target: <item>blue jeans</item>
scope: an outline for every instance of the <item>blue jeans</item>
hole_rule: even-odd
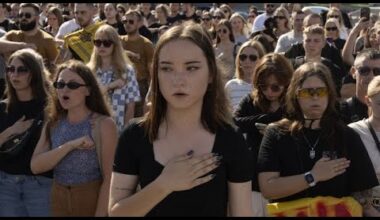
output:
[[[23,175],[16,175],[10,174],[0,171],[0,216],[23,217],[23,216],[32,217],[43,217],[50,216],[50,195],[52,183],[52,180],[53,179],[41,176]]]

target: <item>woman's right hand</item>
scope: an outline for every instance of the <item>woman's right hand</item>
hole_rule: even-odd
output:
[[[321,159],[316,162],[311,171],[311,172],[316,180],[316,182],[329,180],[345,172],[346,170],[350,165],[350,160],[345,159],[347,158],[342,158],[331,160],[330,159],[326,157],[322,157]]]
[[[25,116],[23,116],[11,126],[10,129],[11,136],[20,134],[24,132],[31,127],[32,124],[34,119],[25,120]]]
[[[369,27],[370,23],[370,20],[366,21],[365,22],[365,18],[360,18],[360,19],[353,28],[352,31],[354,33],[355,33],[359,34],[361,30],[362,30]]]
[[[95,146],[93,139],[87,135],[70,141],[69,140],[68,145],[73,149],[71,150],[78,149],[89,149]]]
[[[158,178],[158,180],[164,188],[170,193],[176,191],[181,191],[191,189],[197,186],[207,182],[213,179],[215,175],[211,174],[203,176],[216,168],[220,165],[221,157],[215,154],[211,153],[206,154],[198,156],[193,156],[193,153],[189,153],[186,155],[180,156],[173,159],[169,161]]]

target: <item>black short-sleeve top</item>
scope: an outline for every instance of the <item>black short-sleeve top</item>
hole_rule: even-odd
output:
[[[312,187],[293,195],[279,199],[271,201],[276,202],[288,201],[307,197],[326,196],[331,196],[339,198],[346,196],[350,196],[353,192],[361,191],[372,188],[378,184],[375,172],[368,154],[361,140],[359,135],[354,132],[350,127],[344,126],[342,144],[346,146],[344,150],[341,145],[336,148],[338,158],[343,157],[345,154],[347,159],[351,161],[349,167],[346,172],[327,181],[318,182],[316,186]],[[322,157],[322,151],[328,150],[326,142],[322,140],[315,148],[316,156],[313,160],[309,156],[310,147],[303,141],[290,135],[290,133],[281,130],[275,125],[268,127],[263,139],[259,152],[258,163],[258,172],[279,172],[282,177],[302,174],[311,170],[316,162]],[[303,131],[307,138],[314,141],[321,131],[303,128]]]
[[[227,212],[227,206],[228,192],[227,181],[236,183],[243,182],[247,182],[251,180],[252,166],[251,156],[242,135],[234,128],[228,126],[217,130],[212,152],[223,156],[220,166],[209,173],[217,174],[211,181],[186,191],[173,192],[153,208],[147,215],[150,216],[226,216]],[[145,134],[142,125],[136,122],[129,125],[120,135],[114,161],[113,171],[124,174],[139,176],[139,184],[143,188],[149,184],[157,178],[165,167],[154,159],[153,145]]]

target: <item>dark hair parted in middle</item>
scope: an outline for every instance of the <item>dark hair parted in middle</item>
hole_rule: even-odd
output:
[[[233,125],[232,116],[229,110],[229,104],[224,89],[221,78],[220,71],[217,66],[216,60],[211,38],[205,29],[201,25],[190,22],[186,22],[181,25],[177,26],[171,28],[162,35],[157,43],[156,48],[154,52],[152,64],[152,81],[151,83],[152,99],[151,111],[146,114],[142,122],[151,142],[153,142],[157,137],[160,124],[166,117],[167,103],[160,90],[158,79],[159,57],[161,49],[170,42],[178,40],[185,40],[190,42],[201,49],[207,61],[209,75],[211,79],[206,92],[203,98],[203,103],[201,113],[201,121],[204,128],[213,133],[215,133],[218,127],[227,125],[225,124]]]
[[[253,86],[254,88],[251,95],[255,105],[259,107],[262,111],[267,112],[270,106],[270,101],[266,99],[262,91],[260,91],[260,86],[258,85],[266,84],[266,80],[272,75],[277,79],[279,86],[284,86],[284,90],[279,99],[282,104],[285,100],[285,94],[294,70],[291,64],[286,57],[280,54],[274,53],[269,53],[260,59],[256,65],[255,71],[253,79]]]

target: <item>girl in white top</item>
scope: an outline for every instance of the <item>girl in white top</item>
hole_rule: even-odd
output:
[[[246,42],[242,45],[238,51],[235,61],[235,78],[228,81],[225,86],[225,89],[230,100],[231,107],[233,108],[233,111],[235,111],[239,104],[241,99],[246,95],[252,91],[252,82],[254,70],[257,62],[264,54],[265,50],[259,41],[251,40]]]
[[[369,83],[367,95],[365,99],[367,104],[369,108],[369,118],[353,123],[348,125],[355,130],[360,136],[362,141],[366,148],[375,170],[378,180],[380,180],[380,148],[376,145],[375,137],[371,135],[370,127],[372,127],[377,139],[380,139],[380,76],[377,76]],[[375,204],[378,202],[380,195],[380,186],[377,186],[369,190],[362,192],[358,195],[359,201],[363,206],[363,211],[365,216],[380,216],[380,209],[379,204]]]

